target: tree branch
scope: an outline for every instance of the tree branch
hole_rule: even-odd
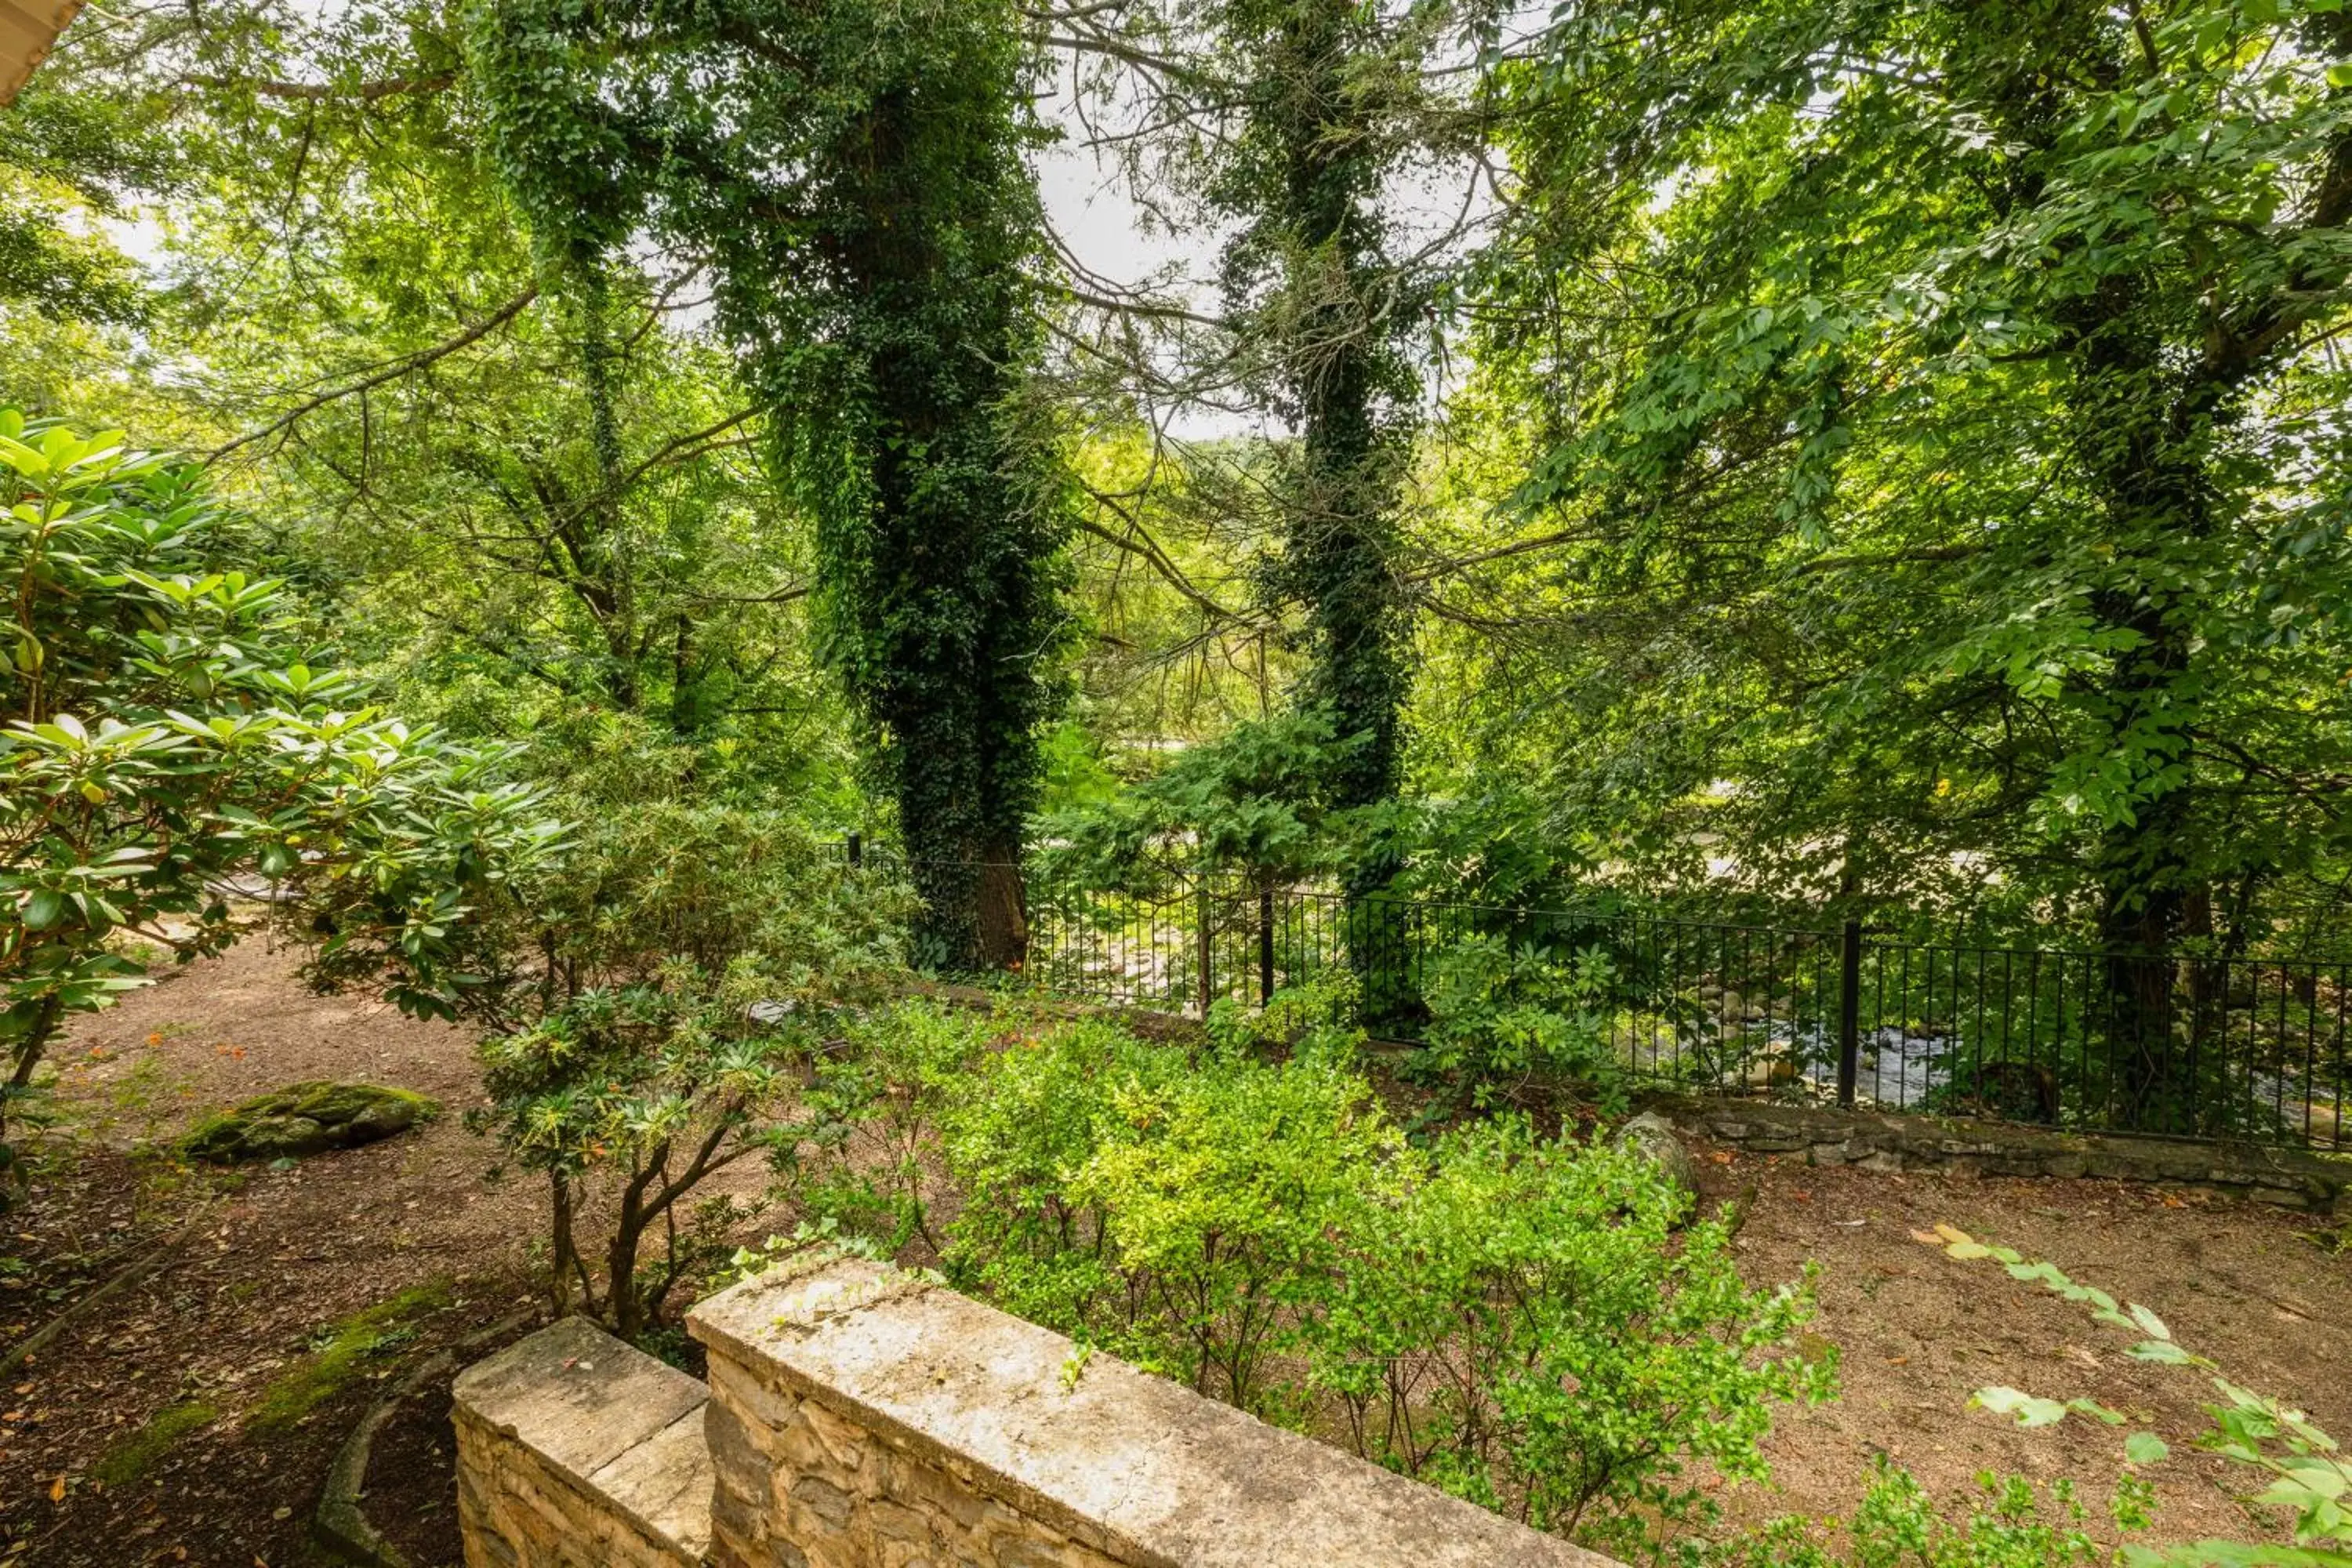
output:
[[[215,463],[231,452],[284,431],[302,418],[328,404],[376,387],[418,371],[471,345],[515,318],[537,299],[539,290],[535,286],[525,290],[497,311],[444,342],[393,361],[382,370],[357,382],[314,396],[263,427],[234,439],[207,454],[207,463]]]

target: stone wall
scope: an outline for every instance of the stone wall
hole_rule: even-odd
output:
[[[1754,1152],[1786,1155],[1815,1164],[1855,1164],[1866,1169],[1961,1175],[2087,1177],[2156,1183],[2323,1214],[2332,1212],[2352,1178],[2352,1161],[2282,1148],[2203,1144],[2134,1137],[2072,1134],[1993,1121],[1910,1113],[1894,1114],[1742,1100],[1664,1100],[1654,1105],[1682,1131]]]
[[[775,1270],[702,1303],[688,1323],[709,1354],[708,1388],[578,1323],[558,1324],[460,1376],[457,1390],[461,1504],[469,1568],[1612,1568],[1606,1560],[1101,1356],[1078,1356],[1068,1340],[884,1266],[837,1260],[803,1270]]]
[[[689,1329],[709,1352],[711,1398],[707,1423],[716,1470],[711,1563],[718,1568],[1597,1568],[1606,1561],[1104,1356],[1078,1357],[1067,1339],[882,1266],[845,1260],[803,1275],[781,1270],[711,1299],[690,1315]]]
[[[604,1334],[584,1321],[570,1318],[461,1373],[454,1387],[460,1520],[467,1568],[699,1568],[709,1543],[710,1464],[702,1429],[707,1391],[701,1383]]]

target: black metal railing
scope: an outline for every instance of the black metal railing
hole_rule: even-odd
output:
[[[1684,1089],[2000,1118],[2063,1128],[2352,1149],[2346,1116],[2352,1083],[2352,964],[1919,942],[1849,922],[1820,929],[1716,921],[1615,905],[1548,910],[1346,893],[1317,885],[1262,885],[1237,875],[1159,870],[1128,887],[1102,889],[1030,868],[1026,981],[1057,996],[1199,1016],[1223,1000],[1260,1005],[1282,990],[1331,981],[1370,1034],[1402,1043],[1461,1047],[1498,1018],[1544,1015],[1620,1071]],[[900,857],[852,837],[845,858],[868,875],[903,876]]]

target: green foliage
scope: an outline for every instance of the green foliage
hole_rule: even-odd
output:
[[[1508,1119],[1448,1134],[1406,1168],[1403,1201],[1356,1240],[1362,1252],[1332,1300],[1316,1346],[1319,1382],[1342,1398],[1359,1447],[1371,1456],[1539,1527],[1629,1551],[1657,1529],[1710,1516],[1713,1509],[1685,1464],[1702,1459],[1730,1479],[1762,1479],[1767,1470],[1759,1449],[1776,1402],[1823,1400],[1834,1391],[1833,1353],[1798,1354],[1791,1345],[1811,1312],[1810,1285],[1750,1291],[1734,1268],[1724,1219],[1681,1226],[1688,1202],[1635,1152],[1543,1142]]]
[[[1039,825],[1045,867],[1057,879],[1076,877],[1082,885],[1147,890],[1180,870],[1238,873],[1254,887],[1281,885],[1343,861],[1350,837],[1368,814],[1346,809],[1335,801],[1339,782],[1367,742],[1362,735],[1338,738],[1329,710],[1317,709],[1234,725],[1216,740],[1181,750],[1166,767],[1122,792],[1044,818]]]
[[[1034,342],[1027,269],[1038,252],[1035,191],[1021,154],[1032,138],[1022,102],[1028,62],[1012,6],[960,0],[879,5],[846,0],[817,6],[750,0],[697,11],[538,4],[482,9],[473,58],[493,111],[493,145],[551,262],[572,281],[590,277],[641,223],[697,249],[718,273],[718,307],[798,498],[817,521],[817,600],[824,646],[871,732],[874,772],[896,800],[912,874],[926,900],[925,957],[954,968],[1017,961],[1024,942],[1016,879],[982,866],[1015,863],[1041,777],[1037,734],[1058,697],[1051,658],[1067,633],[1057,601],[1067,498],[1045,430],[1020,407],[1021,373]]]
[[[1557,9],[1543,37],[1499,64],[1501,132],[1525,191],[1480,271],[1480,391],[1456,405],[1475,496],[1522,479],[1507,542],[1474,502],[1462,511],[1460,548],[1496,553],[1452,588],[1478,616],[1442,656],[1453,689],[1479,702],[1475,771],[1549,770],[1559,813],[1586,849],[1643,877],[1933,903],[1994,921],[2064,917],[2116,946],[2301,933],[2340,875],[2347,737],[2336,682],[2347,661],[2341,364],[2323,349],[2352,310],[2352,209],[2338,174],[2352,132],[2339,76],[2352,36],[2335,5],[2189,4],[2140,16],[2063,0],[1868,8],[1793,0],[1782,5]],[[2117,974],[2117,1005],[2151,1010],[2137,982]]]
[[[142,314],[144,301],[131,267],[111,245],[79,233],[69,223],[75,205],[69,192],[9,163],[0,153],[0,321],[33,310],[107,322],[132,321]]]
[[[685,1206],[708,1177],[753,1155],[789,1156],[780,1110],[800,1087],[798,1068],[845,1005],[872,1001],[899,971],[896,933],[906,912],[885,889],[844,878],[835,850],[788,813],[677,797],[674,781],[626,746],[608,767],[585,771],[555,804],[580,819],[568,846],[551,852],[535,837],[512,865],[489,858],[478,879],[484,895],[425,929],[383,919],[373,889],[341,882],[317,886],[310,910],[334,933],[320,945],[313,971],[328,983],[388,984],[397,994],[446,996],[455,1015],[485,1028],[481,1053],[492,1105],[474,1116],[516,1163],[548,1181],[551,1207],[551,1287],[558,1310],[589,1310],[631,1339],[653,1329],[675,1283],[694,1273],[698,1235]],[[605,1237],[601,1268],[592,1266],[581,1236],[591,1226]],[[451,895],[445,888],[427,902],[437,912]],[[656,1234],[662,1256],[643,1257]]]
[[[1019,1313],[1268,1416],[1339,1437],[1368,1456],[1547,1529],[1619,1544],[1708,1510],[1686,1464],[1757,1479],[1772,1404],[1828,1395],[1832,1366],[1790,1352],[1811,1309],[1807,1287],[1752,1292],[1738,1280],[1722,1221],[1684,1226],[1687,1204],[1633,1154],[1538,1141],[1517,1121],[1478,1126],[1415,1149],[1391,1122],[1352,1061],[1353,1042],[1299,998],[1270,1033],[1221,1014],[1217,1046],[1202,1054],[1142,1041],[1102,1021],[1057,1024],[916,1008],[879,1017],[855,1037],[895,1054],[827,1077],[861,1085],[863,1095],[826,1102],[841,1123],[884,1122],[879,1148],[908,1150],[881,1203],[866,1188],[825,1216],[869,1226],[886,1240],[935,1237],[946,1277]],[[950,1209],[916,1156],[928,1147],[945,1174]],[[1289,1040],[1286,1059],[1260,1059],[1276,1032]]]
[[[1406,1065],[1414,1078],[1446,1083],[1459,1099],[1481,1110],[1536,1089],[1552,1092],[1568,1086],[1622,1110],[1627,1075],[1609,1034],[1620,978],[1612,955],[1602,946],[1571,951],[1472,932],[1446,945],[1426,964],[1419,993],[1430,1016],[1422,1033],[1425,1045]]]
[[[1349,1267],[1349,1246],[1376,1223],[1370,1211],[1403,1149],[1364,1080],[1341,1061],[1305,1055],[1275,1068],[1216,1060],[1150,1084],[1136,1077],[1109,1079],[1094,1143],[1065,1180],[1061,1202],[1103,1217],[1112,1251],[1104,1260],[1123,1311],[1086,1324],[1102,1342],[1242,1407],[1275,1415],[1306,1402],[1307,1389],[1267,1387],[1270,1356],[1304,1348],[1302,1334],[1336,1279]]]
[[[102,1007],[146,977],[115,950],[117,933],[130,933],[186,959],[218,951],[235,935],[223,881],[238,874],[334,878],[405,895],[394,862],[463,867],[485,815],[525,815],[526,796],[484,794],[477,781],[487,760],[353,703],[361,689],[350,676],[310,664],[278,637],[285,584],[218,565],[226,524],[191,463],[124,448],[119,432],[88,435],[0,411],[0,571],[11,586],[5,695],[10,723],[0,746],[0,1040],[11,1052],[10,1106],[27,1092],[46,1047],[65,1016]],[[441,913],[410,906],[406,928],[425,942]],[[461,909],[467,877],[446,884],[440,911]]]
[[[2028,1480],[1979,1476],[1979,1493],[1963,1522],[1949,1523],[1917,1479],[1881,1457],[1862,1500],[1850,1520],[1835,1523],[1784,1519],[1721,1552],[1700,1553],[1703,1561],[1747,1568],[2042,1568],[2046,1564],[2089,1568],[2114,1561],[2114,1552],[2084,1530],[2086,1514],[2063,1479],[2051,1486],[2046,1502]],[[2113,1518],[2125,1530],[2141,1528],[2147,1521],[2147,1489],[2127,1478],[2114,1500]]]
[[[533,839],[511,866],[488,861],[481,880],[494,890],[428,942],[374,915],[373,900],[330,901],[322,911],[334,931],[315,961],[324,979],[441,984],[459,1016],[484,1026],[483,1059],[493,1105],[477,1116],[517,1163],[549,1182],[551,1288],[558,1310],[587,1310],[632,1339],[653,1330],[676,1282],[693,1275],[724,1218],[689,1215],[691,1199],[709,1176],[753,1155],[787,1156],[777,1125],[810,1050],[834,1028],[838,1008],[870,1001],[900,972],[897,934],[907,912],[887,888],[843,877],[836,849],[790,812],[712,800],[685,756],[654,742],[647,721],[610,718],[554,803],[579,824],[559,853]],[[590,1226],[604,1235],[601,1267],[591,1266],[581,1235]],[[660,1257],[644,1256],[658,1234]]]

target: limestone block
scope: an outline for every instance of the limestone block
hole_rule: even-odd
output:
[[[703,1385],[578,1320],[565,1320],[466,1370],[454,1385],[462,1531],[468,1568],[699,1568],[710,1534],[713,1464],[704,1436]]]
[[[1481,1568],[1506,1563],[1530,1568],[1587,1568],[1608,1561],[1097,1354],[1074,1381],[1064,1374],[1073,1350],[1067,1339],[880,1266],[847,1259],[814,1271],[782,1271],[741,1284],[697,1308],[688,1325],[710,1353],[713,1411],[751,1425],[752,1405],[772,1410],[792,1395],[817,1442],[796,1448],[791,1475],[765,1490],[782,1515],[763,1524],[773,1544],[789,1539],[810,1568],[902,1568],[921,1560],[910,1514],[923,1518],[942,1546],[930,1568]],[[773,1568],[786,1558],[735,1530],[735,1502],[722,1503],[716,1562],[725,1568]],[[753,1402],[743,1391],[762,1385],[780,1398]],[[736,1468],[723,1460],[717,1472],[725,1490]]]

